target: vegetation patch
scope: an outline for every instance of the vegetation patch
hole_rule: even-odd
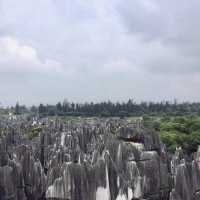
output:
[[[190,154],[196,151],[198,147],[200,144],[200,117],[196,116],[173,117],[171,116],[156,117],[152,116],[144,116],[144,122],[145,126],[152,128],[153,128],[158,131],[162,140],[165,144],[168,150],[168,151],[173,152],[175,151],[176,147],[182,147],[185,152],[185,153]]]
[[[31,140],[36,137],[38,137],[40,133],[42,130],[42,128],[40,127],[36,127],[34,128],[29,132],[25,135],[25,138],[29,139],[30,140]]]

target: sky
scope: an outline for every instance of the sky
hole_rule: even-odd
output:
[[[200,101],[200,10],[200,0],[125,0],[42,0],[38,1],[32,0],[0,0],[0,102],[4,105],[13,105],[17,102],[28,105],[43,103],[53,104],[64,99],[77,102],[94,101],[125,101],[130,98],[136,101],[156,101],[177,99],[179,101]]]

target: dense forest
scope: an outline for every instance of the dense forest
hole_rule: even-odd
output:
[[[159,102],[145,102],[137,103],[130,99],[126,102],[120,102],[114,103],[110,101],[97,103],[92,102],[88,103],[77,103],[65,101],[63,103],[59,102],[55,105],[48,105],[41,104],[38,106],[33,106],[30,108],[26,108],[26,106],[22,106],[17,103],[15,107],[8,108],[17,114],[22,114],[28,112],[34,113],[35,114],[39,114],[41,117],[58,115],[59,116],[83,116],[114,117],[122,117],[137,116],[141,116],[145,114],[152,115],[166,115],[175,116],[196,115],[200,116],[200,103],[191,103],[187,102],[181,103],[165,101]]]

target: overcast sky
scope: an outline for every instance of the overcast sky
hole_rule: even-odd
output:
[[[0,101],[5,105],[15,104],[17,100],[22,104],[54,103],[66,98],[70,101],[99,101],[104,100],[121,101],[132,98],[138,101],[143,100],[151,100],[158,101],[166,99],[171,100],[176,99],[180,101],[200,101],[200,0],[194,0],[101,0],[0,0]]]

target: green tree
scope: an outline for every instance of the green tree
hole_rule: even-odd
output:
[[[17,102],[14,109],[14,114],[19,115],[20,113],[20,107],[18,102]]]

